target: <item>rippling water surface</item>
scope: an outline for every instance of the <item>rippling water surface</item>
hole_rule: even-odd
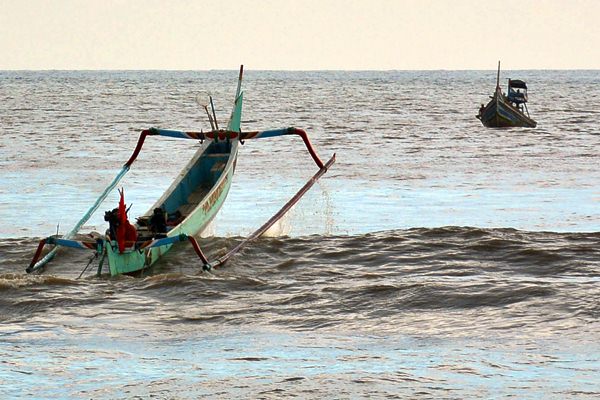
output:
[[[539,125],[534,129],[484,129],[474,115],[493,88],[495,72],[268,72],[247,71],[243,130],[297,126],[307,130],[322,159],[335,152],[338,162],[272,233],[249,246],[220,269],[203,274],[192,250],[181,245],[142,277],[79,275],[93,254],[65,249],[41,276],[23,273],[41,236],[68,231],[127,159],[141,129],[153,126],[177,129],[208,128],[193,99],[199,91],[210,91],[217,102],[218,119],[226,120],[237,75],[234,71],[181,72],[0,72],[0,396],[8,398],[335,398],[597,398],[600,394],[600,192],[599,147],[600,77],[597,71],[509,71],[505,77],[526,79],[530,87],[530,112]],[[199,242],[211,259],[224,253],[273,214],[316,169],[299,139],[280,138],[267,141],[249,141],[242,147],[231,193],[215,224]],[[194,151],[192,142],[151,138],[123,185],[134,216],[143,212],[159,196]],[[105,230],[100,212],[84,229]],[[101,210],[112,208],[118,199],[113,195]]]

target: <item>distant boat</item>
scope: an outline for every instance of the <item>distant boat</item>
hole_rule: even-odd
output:
[[[497,84],[495,92],[487,106],[482,104],[476,117],[487,127],[536,127],[537,122],[530,117],[526,104],[528,100],[526,83],[521,80],[508,79],[508,95],[505,95],[502,91],[499,84],[500,70],[500,61],[498,65]]]

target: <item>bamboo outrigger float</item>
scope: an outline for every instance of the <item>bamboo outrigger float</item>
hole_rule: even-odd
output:
[[[534,128],[538,124],[530,117],[526,104],[528,100],[527,93],[527,86],[525,82],[520,80],[508,80],[508,91],[506,96],[502,91],[500,85],[500,62],[498,63],[497,84],[494,94],[487,105],[481,105],[477,118],[481,121],[484,126],[497,128],[502,127],[529,127]]]
[[[42,239],[26,272],[30,273],[42,271],[61,246],[95,251],[95,257],[99,260],[96,274],[101,275],[104,262],[107,261],[111,275],[134,273],[150,267],[177,242],[189,241],[199,257],[205,270],[221,265],[244,246],[261,235],[290,209],[328,169],[335,161],[335,153],[325,164],[321,161],[303,130],[295,128],[247,132],[240,131],[243,96],[242,87],[243,65],[240,69],[237,89],[232,112],[226,130],[219,129],[211,97],[212,116],[205,105],[212,130],[208,132],[187,132],[154,128],[142,131],[134,152],[118,174],[72,230],[63,237],[56,235]],[[202,232],[218,213],[228,194],[235,170],[239,144],[248,139],[267,138],[283,135],[297,135],[301,137],[319,170],[295,196],[276,214],[253,234],[225,255],[211,263],[203,253],[194,237]],[[177,178],[155,204],[132,225],[128,222],[124,199],[124,192],[120,191],[119,207],[105,213],[105,220],[109,222],[109,229],[105,235],[78,235],[78,231],[98,208],[132,166],[148,136],[162,136],[185,139],[199,140],[203,143]],[[55,246],[41,259],[46,244]]]

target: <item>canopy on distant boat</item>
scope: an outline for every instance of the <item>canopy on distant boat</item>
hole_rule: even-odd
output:
[[[524,81],[520,80],[513,80],[509,79],[509,88],[514,88],[527,89],[526,83]]]

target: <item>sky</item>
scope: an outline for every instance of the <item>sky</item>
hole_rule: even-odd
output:
[[[507,69],[600,69],[600,0],[259,0],[0,0],[0,69],[25,70],[72,69],[152,69],[185,70],[234,69],[241,64],[256,70],[416,70],[495,69],[499,59]]]

